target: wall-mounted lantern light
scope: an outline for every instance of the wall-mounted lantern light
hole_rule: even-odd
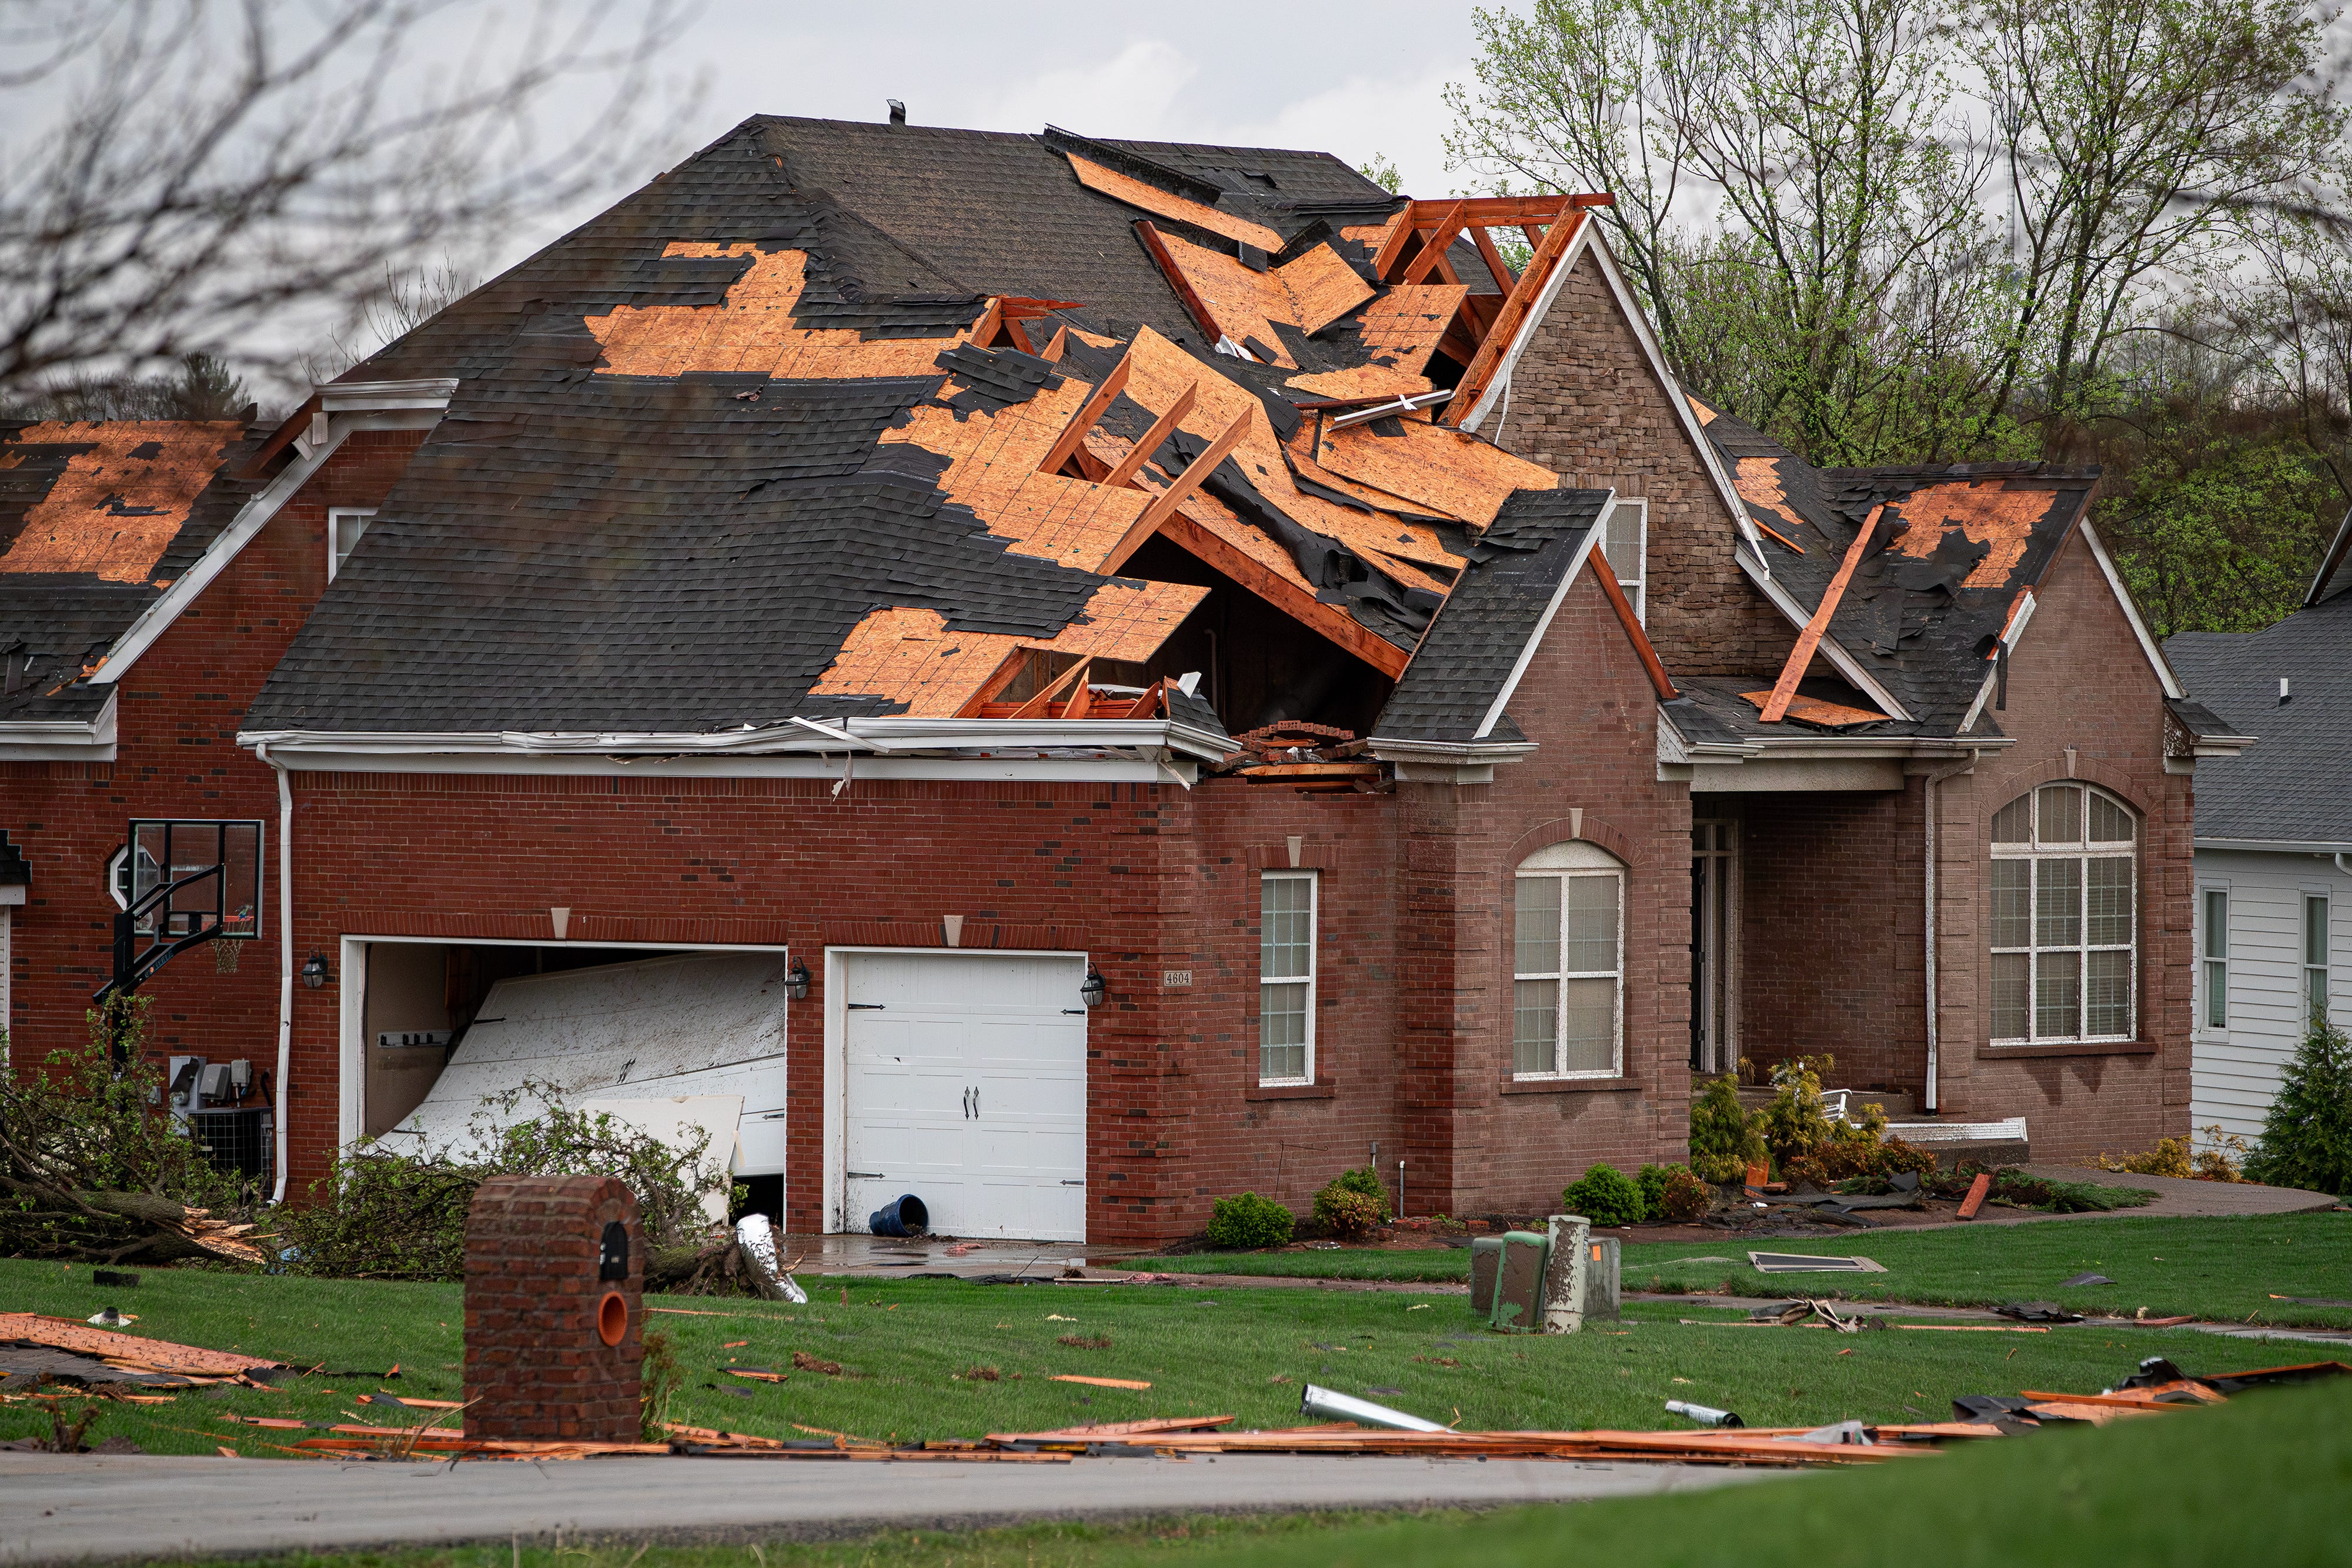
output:
[[[299,970],[302,980],[307,988],[315,989],[323,987],[331,977],[329,963],[322,954],[313,953]]]
[[[803,963],[796,960],[785,977],[785,988],[788,998],[795,1001],[803,1000],[808,997],[811,982],[811,975]]]
[[[1090,964],[1081,988],[1081,998],[1086,1007],[1091,1009],[1098,1007],[1108,998],[1108,986],[1097,970]]]

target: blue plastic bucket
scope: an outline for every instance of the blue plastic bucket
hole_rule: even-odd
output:
[[[907,1194],[872,1213],[869,1218],[869,1229],[873,1235],[893,1237],[915,1237],[928,1233],[928,1214],[926,1207],[917,1196]]]

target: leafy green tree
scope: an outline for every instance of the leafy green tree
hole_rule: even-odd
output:
[[[2324,1020],[2315,1020],[2281,1079],[2279,1090],[2268,1112],[2261,1141],[2243,1166],[2246,1180],[2344,1196],[2352,1195],[2352,1043],[2342,1031]]]

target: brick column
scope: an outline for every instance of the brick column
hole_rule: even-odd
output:
[[[635,1442],[640,1438],[642,1292],[645,1247],[635,1198],[623,1182],[610,1177],[492,1177],[477,1190],[467,1221],[465,1287],[465,1431],[468,1437],[489,1439]],[[621,1226],[627,1246],[618,1278],[604,1278],[604,1233],[611,1225]],[[600,1330],[600,1309],[613,1292],[624,1310],[617,1343],[608,1344]]]

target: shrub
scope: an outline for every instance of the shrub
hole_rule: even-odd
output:
[[[1664,1218],[1664,1197],[1670,1184],[1677,1175],[1688,1176],[1692,1174],[1687,1166],[1679,1163],[1666,1166],[1643,1165],[1634,1177],[1643,1196],[1645,1218],[1654,1221]]]
[[[2188,1137],[2159,1139],[2148,1152],[2117,1157],[2102,1153],[2089,1162],[2094,1167],[2107,1172],[2235,1183],[2247,1179],[2240,1167],[2251,1157],[2243,1139],[2225,1134],[2218,1124],[2200,1129],[2207,1138],[2207,1147],[2196,1150]]]
[[[1249,1191],[1216,1201],[1207,1229],[1208,1245],[1223,1249],[1252,1249],[1282,1246],[1290,1240],[1295,1225],[1291,1211],[1279,1204]]]
[[[1360,1239],[1381,1228],[1384,1218],[1383,1200],[1336,1181],[1317,1193],[1312,1208],[1317,1221],[1325,1231],[1342,1239]]]
[[[2263,1134],[2243,1169],[2247,1179],[2270,1185],[2302,1188],[2343,1197],[2352,1193],[2352,1042],[2334,1025],[2315,1020],[2281,1078],[2280,1087],[2267,1114]]]
[[[1715,1080],[1691,1105],[1689,1143],[1692,1170],[1707,1182],[1724,1183],[1742,1180],[1749,1166],[1767,1158],[1767,1147],[1755,1121],[1738,1103],[1737,1077],[1727,1075]]]
[[[1800,1057],[1776,1063],[1770,1072],[1778,1093],[1758,1114],[1759,1129],[1775,1159],[1784,1167],[1795,1161],[1809,1158],[1835,1137],[1822,1102],[1820,1073],[1834,1068],[1833,1056]]]
[[[280,1228],[292,1247],[289,1271],[327,1277],[457,1281],[463,1279],[466,1221],[476,1187],[492,1176],[610,1176],[621,1179],[637,1197],[647,1250],[688,1247],[702,1241],[712,1227],[702,1207],[703,1195],[730,1187],[725,1170],[703,1160],[703,1139],[683,1152],[608,1115],[568,1109],[547,1085],[526,1082],[520,1089],[486,1100],[468,1125],[469,1153],[440,1148],[407,1154],[365,1142],[339,1155],[327,1175],[310,1187],[311,1206],[285,1214]],[[538,1102],[536,1113],[515,1119],[526,1100]]]
[[[1672,1166],[1659,1202],[1660,1216],[1668,1221],[1685,1224],[1695,1223],[1707,1214],[1715,1195],[1706,1183],[1685,1166]]]
[[[1342,1172],[1329,1186],[1368,1197],[1383,1205],[1388,1201],[1388,1192],[1374,1167],[1365,1166]]]
[[[1633,1225],[1643,1219],[1644,1205],[1642,1191],[1634,1181],[1603,1162],[1591,1165],[1580,1178],[1563,1190],[1563,1201],[1569,1212],[1587,1218],[1597,1227]]]
[[[1937,1169],[1934,1155],[1897,1138],[1883,1140],[1865,1134],[1834,1139],[1811,1156],[1789,1162],[1783,1168],[1783,1177],[1791,1182],[1810,1182],[1823,1188],[1860,1177],[1886,1177],[1906,1170],[1928,1176]]]

